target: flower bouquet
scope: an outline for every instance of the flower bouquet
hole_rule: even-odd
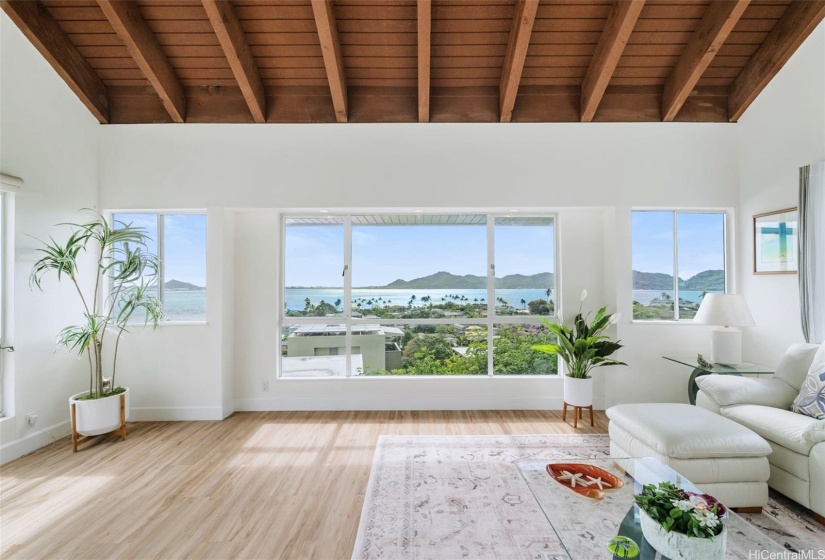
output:
[[[726,514],[726,508],[712,496],[685,491],[668,482],[662,482],[657,485],[645,485],[641,493],[635,497],[635,502],[639,506],[642,531],[649,544],[662,554],[674,560],[715,559],[724,558],[726,545],[726,529],[723,521]]]

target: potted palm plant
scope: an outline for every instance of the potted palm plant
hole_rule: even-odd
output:
[[[116,370],[119,345],[135,312],[145,311],[144,325],[157,326],[162,316],[162,307],[156,295],[160,259],[146,248],[148,238],[143,229],[120,222],[110,223],[99,213],[88,223],[60,224],[71,226],[71,233],[62,244],[52,238],[37,250],[43,255],[33,266],[30,277],[30,287],[42,290],[42,280],[48,275],[55,275],[58,281],[69,281],[75,288],[82,306],[82,319],[78,324],[65,327],[58,335],[57,343],[89,361],[89,390],[72,396],[69,400],[73,431],[72,436],[74,451],[80,439],[77,434],[88,437],[119,430],[125,439],[125,424],[129,410],[129,389],[116,385]],[[93,291],[83,290],[79,278],[82,274],[78,259],[85,252],[92,252],[96,260],[88,274],[94,274]],[[111,357],[103,354],[109,340],[113,345]]]
[[[581,305],[587,297],[587,291],[583,290],[580,300],[580,308],[574,319],[572,328],[564,325],[562,322],[552,323],[542,317],[543,322],[556,337],[556,344],[536,345],[533,349],[550,354],[560,355],[567,366],[567,372],[564,378],[564,401],[569,405],[577,407],[587,407],[592,406],[593,395],[591,370],[597,367],[616,365],[628,365],[610,357],[623,346],[617,341],[612,341],[602,332],[620,319],[620,314],[606,314],[606,306],[599,309],[591,322],[587,322],[588,317],[582,316]]]

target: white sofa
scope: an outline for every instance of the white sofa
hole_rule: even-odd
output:
[[[772,378],[708,375],[696,379],[699,389],[696,404],[737,422],[759,434],[771,445],[772,452],[768,457],[770,468],[769,486],[813,511],[818,521],[825,523],[825,420],[820,420],[790,411],[790,407],[802,384],[813,361],[825,361],[825,345],[793,344],[782,358]]]

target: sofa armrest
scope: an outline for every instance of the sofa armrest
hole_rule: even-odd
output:
[[[805,438],[812,442],[816,444],[825,442],[825,420],[820,420],[810,425],[804,432]]]
[[[696,378],[696,382],[700,389],[719,406],[726,406],[742,404],[752,404],[773,407],[783,409],[789,409],[798,392],[783,381],[776,379],[767,379],[722,375],[707,375]]]

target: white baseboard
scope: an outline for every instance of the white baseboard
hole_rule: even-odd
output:
[[[365,397],[361,398],[339,397],[240,398],[235,400],[235,411],[344,411],[361,410],[368,411],[401,410],[562,410],[564,400],[560,397],[509,397],[505,398],[493,397],[433,397]],[[604,410],[604,398],[595,398],[594,409]]]
[[[129,421],[133,422],[164,421],[211,421],[224,419],[223,409],[220,405],[213,407],[131,407]]]
[[[15,440],[0,446],[0,464],[4,464],[35,451],[40,448],[53,443],[61,439],[69,436],[71,432],[70,421],[65,421],[40,430],[36,430],[22,438]]]

